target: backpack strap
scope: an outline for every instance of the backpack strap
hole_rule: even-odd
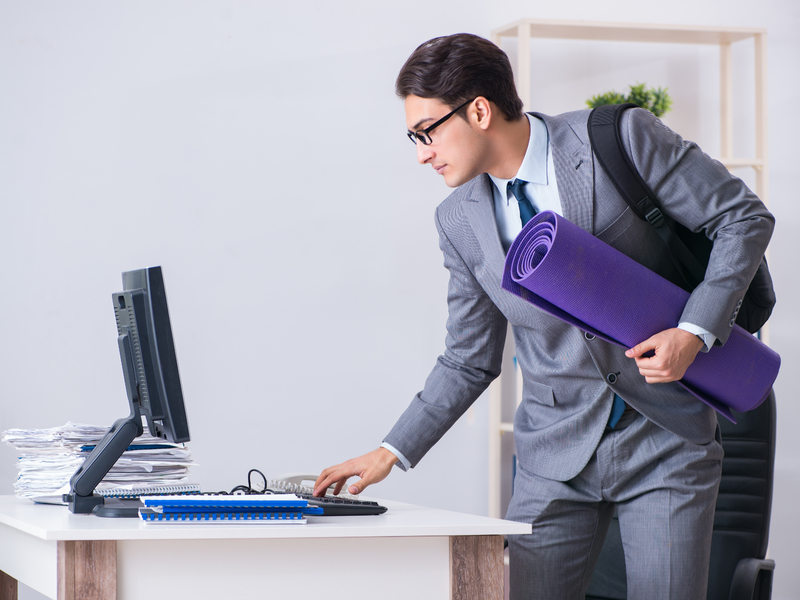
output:
[[[594,108],[589,116],[588,133],[594,155],[611,180],[621,196],[640,219],[648,221],[663,240],[676,267],[691,291],[704,279],[705,268],[676,233],[674,220],[662,212],[654,195],[643,180],[625,151],[621,138],[620,125],[622,114],[629,108],[636,108],[636,104],[629,103],[617,105],[605,105]]]

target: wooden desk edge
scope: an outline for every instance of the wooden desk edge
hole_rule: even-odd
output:
[[[502,535],[488,535],[484,536],[455,536],[450,538],[451,600],[502,600],[504,596],[504,571],[503,556],[504,544]]]

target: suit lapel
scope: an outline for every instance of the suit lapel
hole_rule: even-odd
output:
[[[547,127],[552,153],[563,214],[565,218],[590,233],[594,233],[593,228],[593,164],[590,144],[584,144],[567,123],[559,119],[533,112],[536,117],[543,119]]]
[[[491,186],[493,185],[489,176],[485,174],[480,176],[471,190],[469,195],[464,202],[464,210],[475,233],[487,262],[492,268],[497,267],[497,272],[502,273],[503,266],[505,261],[505,252],[502,246],[497,228],[496,220],[494,212],[494,201]]]

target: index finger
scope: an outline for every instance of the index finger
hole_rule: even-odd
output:
[[[326,468],[320,475],[314,485],[314,496],[324,496],[327,489],[333,484],[337,484],[338,491],[343,486],[351,475],[339,472],[341,465],[336,465],[338,466]],[[339,493],[335,488],[334,493]]]

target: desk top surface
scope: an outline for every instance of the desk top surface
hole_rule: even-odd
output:
[[[390,510],[382,515],[339,517],[308,517],[308,524],[225,524],[217,523],[177,524],[146,524],[138,519],[113,519],[73,514],[64,506],[38,504],[12,496],[0,496],[0,525],[8,526],[44,540],[142,540],[165,539],[208,539],[396,537],[497,535],[531,533],[530,525],[486,517],[448,511],[389,501],[379,501]]]

